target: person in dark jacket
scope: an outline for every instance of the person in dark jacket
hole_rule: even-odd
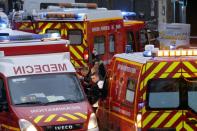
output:
[[[90,67],[84,67],[80,70],[80,74],[77,74],[79,79],[80,79],[82,85],[87,96],[89,95],[89,91],[91,87],[91,72],[89,68]]]
[[[92,94],[90,104],[92,104],[93,109],[96,113],[97,107],[98,109],[98,104],[99,98],[100,98],[102,94],[100,93],[102,93],[103,85],[104,81],[100,79],[98,72],[94,72],[91,74],[92,84],[93,82],[91,89]]]

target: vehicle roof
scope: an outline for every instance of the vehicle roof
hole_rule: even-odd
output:
[[[45,13],[43,14],[50,13],[71,13],[78,14],[82,14],[85,16],[81,19],[79,20],[83,21],[84,19],[87,20],[91,20],[89,21],[94,20],[105,19],[114,18],[123,19],[123,18],[122,14],[120,10],[107,10],[104,8],[99,8],[101,9],[97,8],[99,9],[72,9],[62,10],[64,11],[60,10],[55,10],[57,11],[49,10],[44,10],[39,12],[38,14]],[[70,21],[74,19],[62,19],[61,21],[63,20],[67,21],[65,20],[70,20]],[[39,20],[44,20],[42,19],[36,19]],[[59,21],[61,20],[56,20]]]
[[[69,42],[70,41],[61,39],[59,40],[50,41],[48,40],[44,41],[38,40],[30,40],[16,41],[11,41],[7,43],[0,43],[0,48],[3,47],[9,47],[24,46],[29,46],[44,45],[49,45],[64,44],[69,44]]]
[[[135,62],[143,64],[147,62],[147,61],[151,59],[151,57],[144,57],[142,52],[138,52],[134,53],[125,53],[117,54],[113,57],[120,58],[131,61],[135,61]]]
[[[193,60],[197,60],[197,56],[187,56],[171,57],[153,57],[155,58],[151,57],[145,57],[143,56],[143,52],[137,52],[133,53],[127,53],[117,54],[113,57],[120,58],[131,61],[139,63],[144,64],[150,61],[156,62],[165,61],[179,61],[180,59],[177,58],[181,58],[181,60]]]
[[[9,28],[5,28],[5,29],[0,30],[0,33],[7,33],[12,36],[15,36],[18,35],[16,36],[21,35],[31,35],[34,33],[25,32],[17,30],[13,30]]]
[[[16,76],[28,75],[43,74],[56,73],[71,72],[75,72],[75,70],[71,62],[70,61],[70,55],[67,51],[66,53],[56,53],[46,54],[32,55],[14,56],[4,56],[0,57],[0,73],[7,77]],[[64,65],[65,66],[65,70],[61,69],[58,69],[59,64],[60,66]],[[16,73],[16,68],[18,71],[19,67],[20,69],[19,73]]]

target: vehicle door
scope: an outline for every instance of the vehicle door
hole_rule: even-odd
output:
[[[181,67],[181,62],[179,61],[161,61],[159,62],[148,62],[143,69],[144,71],[142,74],[143,79],[140,85],[144,85],[140,88],[140,93],[143,100],[144,105],[142,108],[142,130],[148,130],[152,131],[157,130],[173,130],[171,131],[179,130],[183,129],[183,117],[182,108],[183,104],[181,101],[180,97],[182,94],[182,88]]]
[[[192,131],[196,131],[197,129],[197,101],[196,103],[197,97],[197,61],[187,60],[185,61],[183,61],[183,68],[182,73],[184,80],[185,84],[183,88],[184,92],[183,97],[185,96],[185,101],[186,105],[185,105],[183,110],[184,122],[184,129],[187,130]]]
[[[120,107],[119,114],[123,117],[119,118],[121,119],[120,124],[120,130],[122,131],[126,131],[135,130],[135,121],[136,115],[137,117],[135,105],[137,105],[137,89],[140,72],[141,66],[142,65],[134,62],[127,61],[125,65],[121,67],[120,68],[125,71],[121,73],[123,73],[126,75],[124,76],[125,82],[125,86],[123,86],[121,94],[122,100],[120,103]]]

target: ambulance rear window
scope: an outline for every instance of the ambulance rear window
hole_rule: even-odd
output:
[[[180,95],[179,86],[180,88],[180,79],[153,79],[148,82],[148,99],[147,97],[148,103],[148,107],[153,108],[175,108],[179,107],[180,103],[179,99]]]
[[[80,85],[76,77],[76,75],[72,74],[47,74],[43,75],[39,75],[23,76],[13,77],[9,78],[8,83],[9,81],[9,89],[10,91],[13,104],[19,105],[21,104],[22,105],[28,103],[34,103],[41,104],[54,102],[53,103],[60,101],[58,102],[79,102],[83,100],[84,100],[84,96],[80,87]]]
[[[77,45],[82,44],[83,40],[83,38],[82,35],[83,37],[82,33],[83,35],[82,30],[75,29],[77,30],[71,29],[73,30],[68,30],[68,39],[70,40],[70,44],[73,45]]]

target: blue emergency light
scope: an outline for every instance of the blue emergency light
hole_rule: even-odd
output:
[[[136,15],[136,13],[134,12],[125,12],[123,11],[122,13],[123,17],[127,17],[131,16],[135,17]]]
[[[4,42],[9,41],[9,33],[0,33],[0,42]]]

